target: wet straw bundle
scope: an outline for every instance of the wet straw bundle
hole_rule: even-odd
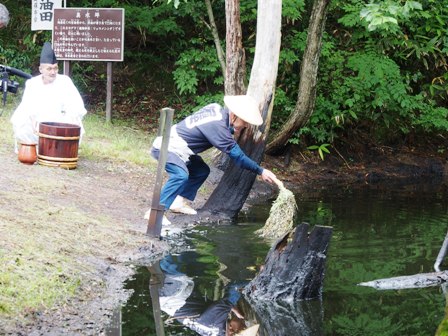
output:
[[[277,240],[292,229],[297,213],[297,205],[294,194],[290,190],[286,189],[280,180],[276,180],[275,182],[279,188],[279,193],[271,208],[269,217],[265,223],[264,227],[257,231],[256,233],[269,240]]]

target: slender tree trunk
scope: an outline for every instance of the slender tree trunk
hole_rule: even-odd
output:
[[[210,26],[216,49],[218,59],[221,65],[223,77],[226,73],[226,63],[224,57],[224,53],[221,44],[216,24],[214,18],[211,2],[210,0],[205,0],[205,2],[209,18]]]
[[[246,65],[245,52],[242,43],[242,31],[240,19],[240,4],[239,0],[226,0],[225,4],[226,18],[226,70],[223,74],[225,81],[225,95],[241,95],[246,93],[245,81],[246,73]],[[212,155],[212,161],[217,168],[224,171],[229,166],[229,157],[225,154],[216,149],[215,149]]]
[[[259,163],[262,160],[270,124],[280,49],[281,31],[281,0],[259,0],[258,5],[256,46],[254,62],[251,73],[247,94],[253,96],[259,104],[264,120],[263,126],[248,128],[240,139],[239,143],[243,151],[255,161]],[[255,180],[256,174],[235,166],[232,161],[227,168],[220,182],[204,206],[204,210],[214,213],[221,212],[231,217],[235,217],[244,204]]]
[[[308,31],[307,41],[302,63],[300,74],[300,80],[298,92],[298,97],[295,108],[293,112],[287,121],[279,131],[274,139],[266,146],[266,154],[276,154],[282,150],[294,133],[297,130],[305,125],[314,111],[316,92],[318,68],[322,42],[322,36],[324,31],[326,15],[330,0],[315,0],[312,9]]]
[[[240,18],[240,4],[239,0],[225,0],[226,20],[226,63],[227,65],[225,75],[225,95],[240,95],[245,94],[246,90],[245,84],[246,66],[245,52],[242,43],[242,32]]]

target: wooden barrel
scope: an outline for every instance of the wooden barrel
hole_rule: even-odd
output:
[[[39,128],[38,164],[47,166],[64,168],[69,169],[75,169],[78,161],[78,149],[81,130],[80,126],[66,123],[48,122],[40,122]]]

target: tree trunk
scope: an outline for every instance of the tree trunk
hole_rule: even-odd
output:
[[[223,74],[225,81],[225,95],[243,95],[246,91],[245,81],[246,71],[246,65],[245,52],[242,43],[242,32],[240,18],[240,4],[239,0],[225,0],[226,20],[226,70]],[[215,149],[212,155],[212,161],[217,168],[223,171],[228,167],[230,158],[227,155]]]
[[[289,303],[299,300],[304,300],[320,298],[322,294],[326,256],[332,233],[332,227],[315,226],[313,230],[309,233],[309,224],[303,223],[287,234],[272,247],[268,254],[264,265],[259,274],[245,287],[243,292],[247,300],[256,306],[258,302],[264,302]]]
[[[264,124],[258,128],[252,127],[247,129],[239,141],[242,150],[256,162],[261,162],[263,156],[271,118],[273,99],[277,74],[280,49],[281,29],[281,0],[259,0],[258,5],[257,28],[256,50],[247,94],[255,98],[261,108]],[[223,212],[234,218],[244,204],[257,175],[240,168],[231,163],[227,168],[220,182],[204,206],[204,209],[213,213],[218,212]]]
[[[331,0],[315,0],[313,6],[311,14],[306,46],[302,62],[300,74],[300,80],[298,92],[298,97],[294,111],[286,122],[276,135],[274,139],[266,146],[266,154],[276,154],[280,152],[295,132],[306,124],[313,112],[315,103],[318,68],[322,42],[322,36],[324,31],[327,8]]]
[[[226,65],[224,57],[224,55],[219,36],[215,21],[211,3],[210,0],[205,0],[205,2],[209,18],[210,24],[209,28],[210,27],[215,45],[218,59],[221,65],[223,77],[226,73]]]
[[[225,95],[240,95],[245,94],[246,90],[245,84],[246,66],[245,52],[242,43],[242,32],[240,18],[240,4],[239,0],[225,0],[226,22],[226,60],[225,85]]]

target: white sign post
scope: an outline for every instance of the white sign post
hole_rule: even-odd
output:
[[[31,31],[41,30],[53,30],[54,8],[62,8],[62,0],[32,0],[31,4],[32,6],[31,13],[32,11]]]

